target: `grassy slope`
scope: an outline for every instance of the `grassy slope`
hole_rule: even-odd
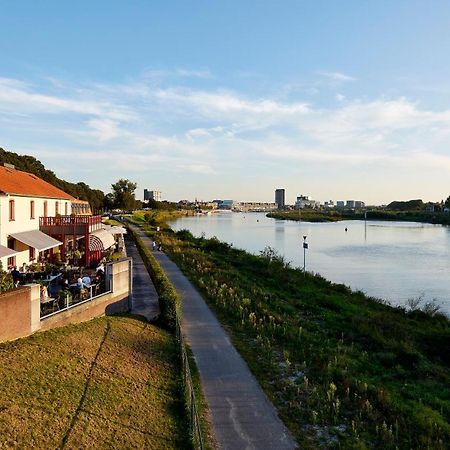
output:
[[[131,317],[108,317],[35,335],[31,337],[0,345],[0,448],[57,448],[63,445],[67,448],[189,448],[180,399],[176,348],[174,340],[168,333],[156,327]]]
[[[271,261],[232,249],[216,240],[194,239],[186,233],[179,233],[180,241],[168,232],[163,243],[165,249],[199,287],[223,323],[228,327],[238,348],[277,407],[280,414],[304,448],[315,448],[322,440],[328,448],[339,444],[341,448],[423,448],[444,449],[450,439],[450,330],[449,321],[443,317],[432,318],[420,312],[410,313],[381,304],[341,285],[333,285],[320,277],[304,276],[300,271],[287,268],[280,261]]]

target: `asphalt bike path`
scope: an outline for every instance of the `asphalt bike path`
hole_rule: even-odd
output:
[[[125,240],[127,255],[133,259],[132,271],[133,279],[131,309],[131,313],[145,317],[149,321],[151,321],[157,317],[160,311],[158,300],[158,295],[148,272],[134,242],[131,238],[127,237]]]

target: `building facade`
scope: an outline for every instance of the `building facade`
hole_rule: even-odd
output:
[[[4,269],[38,261],[42,254],[61,245],[61,242],[39,231],[39,223],[40,217],[45,217],[61,215],[69,215],[73,212],[71,207],[72,197],[68,194],[32,174],[16,170],[13,165],[3,164],[0,168],[0,261]]]
[[[147,201],[152,200],[160,202],[162,197],[161,192],[162,191],[150,191],[146,189],[144,189],[144,201]]]
[[[243,212],[265,212],[274,211],[277,207],[276,203],[256,202],[235,202],[232,207],[232,211]]]
[[[319,208],[320,206],[320,202],[315,200],[311,199],[311,197],[303,195],[301,195],[297,197],[295,204],[295,208],[299,209],[308,208]]]
[[[275,202],[277,206],[278,209],[284,209],[285,207],[285,189],[276,189],[275,192]]]

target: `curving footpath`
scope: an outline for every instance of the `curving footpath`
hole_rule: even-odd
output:
[[[131,312],[134,314],[143,316],[150,322],[156,318],[160,312],[158,300],[158,295],[148,272],[135,244],[130,237],[125,237],[125,244],[128,257],[132,257],[133,261],[133,281],[131,301]]]
[[[245,363],[232,344],[228,336],[197,290],[183,274],[179,268],[162,252],[155,251],[154,255],[177,290],[182,298],[182,330],[193,353],[199,372],[206,400],[208,404],[217,441],[222,449],[234,449],[277,450],[292,449],[298,447],[287,429],[277,415],[276,411]],[[139,228],[130,225],[144,240],[151,249],[151,242]]]

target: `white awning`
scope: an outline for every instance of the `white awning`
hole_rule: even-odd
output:
[[[1,245],[0,246],[0,258],[3,258],[12,256],[18,253],[18,252],[14,250]]]
[[[89,235],[89,250],[92,251],[98,250],[103,251],[108,249],[115,244],[115,240],[113,235],[109,232],[105,230],[101,229],[102,230],[97,230],[93,232]]]
[[[103,225],[103,229],[112,234],[127,234],[127,232],[126,228],[118,226]]]
[[[32,248],[36,249],[40,252],[63,245],[61,244],[63,243],[57,240],[38,230],[34,230],[30,231],[11,234],[10,236],[19,241]]]

